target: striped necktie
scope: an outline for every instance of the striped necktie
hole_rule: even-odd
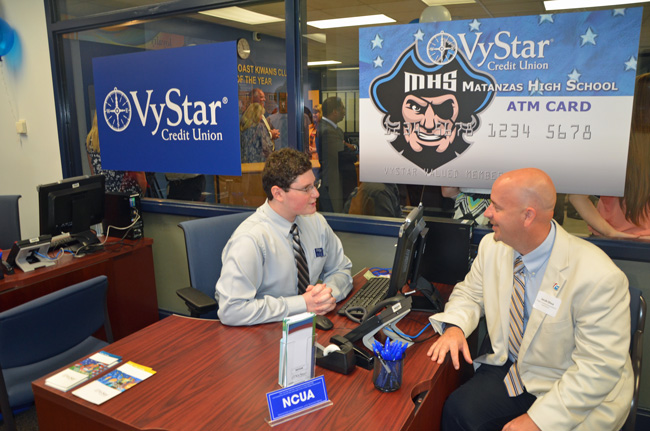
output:
[[[300,241],[298,225],[294,223],[290,232],[293,237],[293,249],[298,275],[298,282],[297,284],[299,293],[301,294],[305,292],[307,287],[309,284],[309,272],[306,257]]]
[[[510,306],[510,328],[508,349],[510,354],[515,361],[510,368],[504,380],[509,396],[513,397],[524,393],[524,386],[519,373],[517,360],[519,351],[523,336],[525,283],[523,270],[524,266],[521,255],[515,260],[514,267],[514,274],[513,291]]]

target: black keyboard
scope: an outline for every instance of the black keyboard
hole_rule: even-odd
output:
[[[345,315],[347,310],[354,307],[362,307],[369,311],[377,304],[386,298],[388,291],[390,282],[390,278],[386,277],[373,277],[366,282],[359,291],[349,298],[345,304],[339,309],[338,314]]]

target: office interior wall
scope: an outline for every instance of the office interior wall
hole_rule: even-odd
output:
[[[184,237],[182,229],[178,227],[178,223],[191,219],[194,217],[149,213],[143,213],[144,235],[154,239],[153,246],[154,268],[159,309],[180,314],[189,314],[184,303],[176,294],[176,290],[190,285]]]
[[[44,5],[42,0],[0,0],[0,15],[16,32],[14,47],[0,62],[0,194],[20,194],[21,231],[23,239],[38,236],[38,202],[35,186],[61,179],[62,175],[51,70]],[[27,121],[27,135],[17,135],[15,124],[20,118]]]

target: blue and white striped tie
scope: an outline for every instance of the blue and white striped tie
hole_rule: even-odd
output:
[[[523,336],[525,282],[523,270],[524,266],[521,255],[515,260],[514,267],[514,275],[513,290],[510,307],[510,328],[508,349],[510,354],[515,361],[510,368],[504,380],[509,396],[512,397],[522,394],[525,389],[518,368],[517,359]]]

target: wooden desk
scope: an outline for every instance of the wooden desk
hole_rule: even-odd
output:
[[[34,299],[64,288],[71,285],[101,275],[106,275],[108,279],[107,305],[114,339],[118,340],[159,320],[157,298],[153,264],[152,239],[129,240],[119,243],[118,239],[109,238],[105,250],[77,258],[66,253],[55,265],[34,270],[26,273],[16,267],[14,275],[6,275],[0,282],[0,311],[4,311]],[[8,251],[3,253],[3,259],[8,255]]]
[[[108,351],[124,358],[153,368],[157,374],[100,406],[96,406],[68,393],[64,393],[45,386],[43,377],[33,383],[40,431],[153,430],[193,431],[202,430],[271,430],[264,418],[269,417],[265,394],[278,389],[278,365],[281,324],[276,323],[247,327],[225,327],[220,322],[176,316],[171,316],[107,347]],[[405,359],[402,389],[392,393],[383,393],[375,389],[371,380],[372,372],[358,367],[347,377],[316,366],[316,375],[324,374],[330,400],[334,405],[274,427],[279,430],[437,430],[443,402],[450,392],[460,384],[461,374],[453,370],[449,360],[440,366],[431,362],[425,353],[432,340],[428,340],[408,349]],[[332,331],[317,331],[318,342],[326,345],[333,334],[346,334],[355,324],[340,316],[329,313],[335,327]],[[399,323],[399,328],[411,334],[422,328],[427,316],[422,313],[412,313]],[[419,409],[413,399],[426,392]],[[423,337],[433,334],[432,329],[427,329]]]

